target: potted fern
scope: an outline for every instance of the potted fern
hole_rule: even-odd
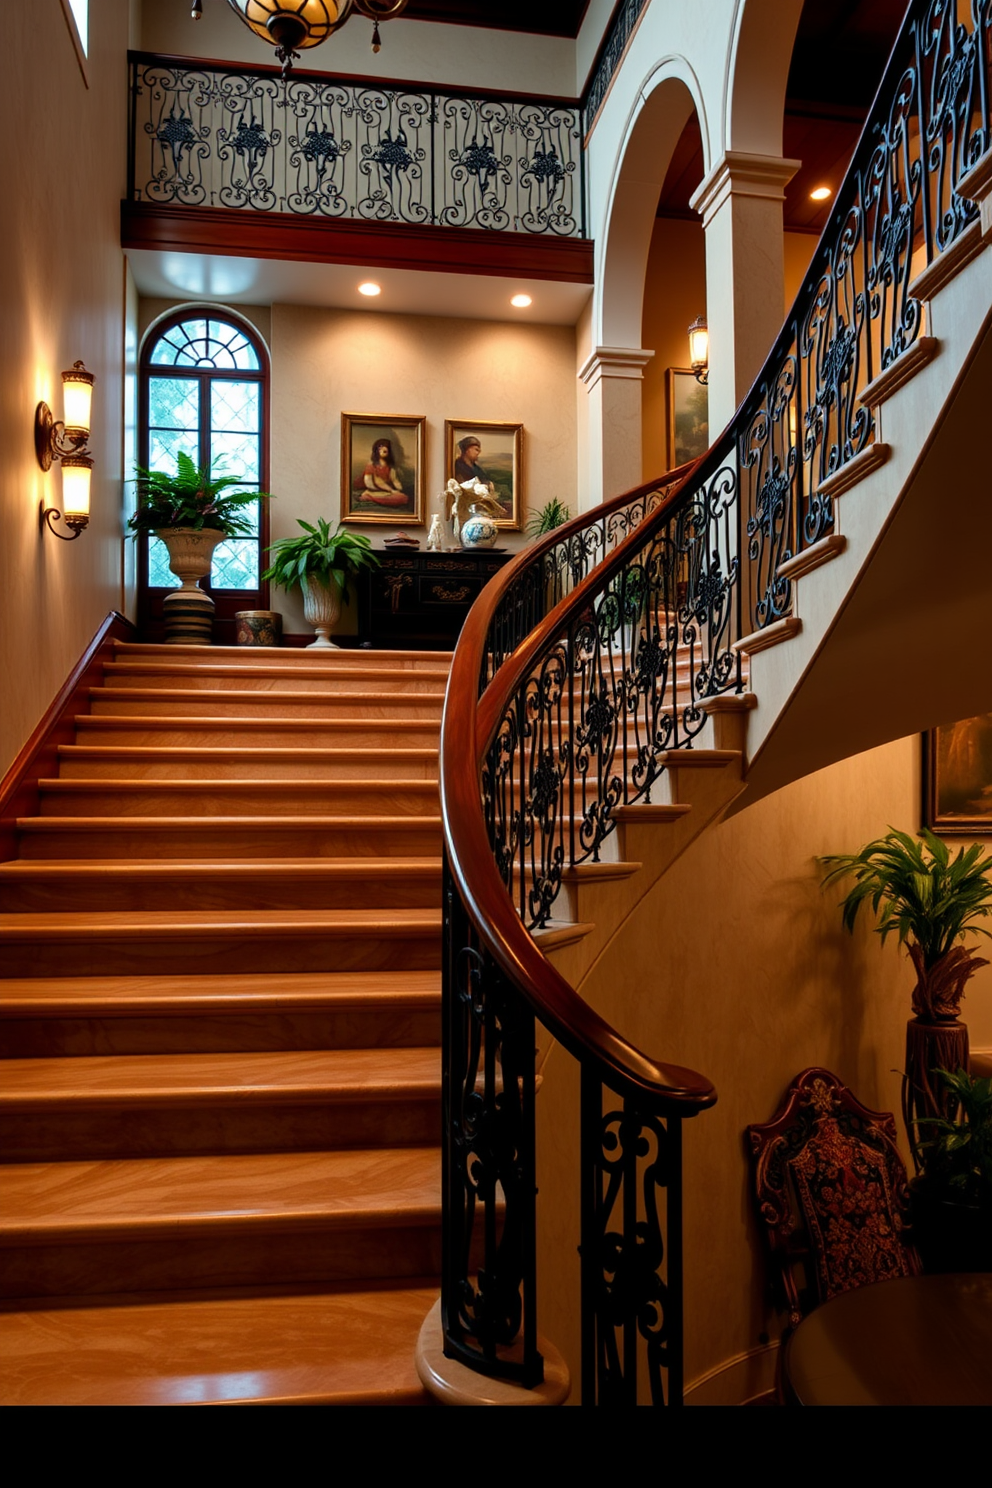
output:
[[[245,509],[270,494],[245,487],[243,480],[224,471],[222,460],[198,466],[188,454],[179,451],[174,472],[136,467],[137,507],[126,524],[135,537],[143,533],[158,536],[168,549],[170,569],[179,578],[181,587],[167,596],[163,604],[167,644],[210,644],[214,607],[213,599],[199,588],[199,580],[210,576],[214,548],[227,538],[252,535],[253,523]]]
[[[936,1069],[968,1068],[968,1032],[958,1017],[966,983],[975,970],[989,962],[961,943],[969,933],[989,937],[992,933],[977,922],[992,914],[992,861],[979,845],[959,849],[953,858],[945,843],[925,828],[917,838],[891,828],[885,836],[867,844],[858,854],[824,857],[824,886],[852,877],[855,883],[841,902],[844,926],[852,932],[861,909],[868,904],[878,920],[876,929],[883,941],[893,932],[905,944],[917,977],[912,999],[913,1018],[908,1021],[902,1108],[916,1167],[920,1168],[919,1124],[933,1118],[949,1119],[956,1102],[935,1076]]]
[[[369,539],[338,526],[334,533],[324,518],[318,518],[316,527],[298,518],[296,523],[304,530],[301,537],[280,539],[267,549],[272,564],[261,577],[287,591],[299,586],[303,594],[305,619],[315,628],[316,638],[308,649],[334,648],[329,633],[340,617],[341,602],[349,599],[348,580],[362,571],[378,565],[379,560],[372,550]]]
[[[954,1109],[949,1116],[938,1116],[918,1123],[921,1174],[912,1184],[914,1239],[927,1271],[992,1271],[992,1078],[976,1077],[961,1068],[953,1072],[941,1068],[935,1072]]]

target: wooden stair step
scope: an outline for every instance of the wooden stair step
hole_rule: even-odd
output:
[[[368,813],[374,817],[438,814],[438,786],[433,780],[389,778],[380,785],[367,779],[329,782],[236,780],[133,780],[123,776],[100,780],[40,779],[40,808],[43,815],[74,816],[183,816],[195,814],[244,816],[253,813],[268,817],[284,814],[293,816]]]
[[[268,648],[214,645],[208,648],[197,646],[181,646],[116,640],[113,645],[115,660],[130,661],[240,666],[250,670],[264,660],[264,665],[296,670],[308,670],[319,676],[374,665],[409,670],[449,668],[453,653],[448,651],[378,650],[339,647],[329,650],[316,650],[291,646]]]
[[[440,965],[441,909],[252,911],[248,913],[196,911],[14,913],[0,916],[3,975],[8,977],[95,976],[136,973],[185,974],[198,969],[202,974],[221,973],[434,970]]]
[[[343,694],[366,691],[380,693],[387,686],[391,695],[413,694],[426,692],[443,693],[447,682],[449,667],[421,668],[380,667],[352,665],[329,674],[317,676],[301,667],[288,667],[259,662],[252,666],[209,662],[205,664],[140,661],[111,662],[104,669],[104,687],[117,689],[182,688],[213,690],[226,688],[292,693],[319,688],[322,694]]]
[[[275,1273],[283,1284],[412,1277],[440,1271],[440,1150],[435,1146],[284,1153],[19,1164],[3,1169],[4,1205],[0,1223],[0,1297],[57,1297],[184,1288],[258,1285]]]
[[[443,691],[407,695],[379,692],[354,692],[336,696],[329,690],[322,692],[213,691],[95,687],[88,690],[92,714],[104,716],[165,716],[177,720],[191,717],[313,720],[362,719],[440,720],[444,697]]]
[[[325,816],[56,817],[48,816],[17,819],[22,860],[83,858],[139,860],[169,858],[253,859],[275,857],[419,857],[438,856],[441,845],[441,820],[436,816]]]
[[[170,910],[278,910],[361,909],[369,906],[428,909],[440,903],[443,865],[438,857],[252,858],[131,861],[81,858],[64,860],[18,860],[0,864],[0,912],[43,913],[62,910],[70,903],[75,911],[96,912],[111,907],[116,910],[156,910],[167,904]]]
[[[439,750],[435,747],[366,749],[242,747],[236,748],[87,745],[64,745],[59,748],[60,779],[140,778],[174,780],[189,784],[194,770],[196,781],[218,780],[287,782],[313,780],[362,782],[383,774],[407,781],[413,777],[437,782]]]
[[[124,716],[87,714],[75,717],[76,743],[169,746],[274,746],[299,750],[313,746],[319,748],[369,749],[373,755],[392,748],[438,748],[439,723],[422,719],[394,719],[346,718],[326,720],[185,717],[181,720],[166,716]]]
[[[9,1061],[0,1098],[0,1146],[9,1163],[135,1158],[381,1146],[426,1146],[437,1140],[440,1111],[440,1051],[434,1047],[205,1054],[126,1055]]]
[[[272,1295],[249,1294],[223,1298],[135,1299],[129,1305],[55,1308],[0,1314],[0,1398],[10,1405],[139,1405],[251,1403],[350,1405],[414,1405],[431,1403],[416,1374],[415,1358],[420,1326],[438,1297],[436,1285],[381,1285],[352,1289],[330,1287]]]
[[[407,970],[384,977],[378,972],[266,975],[222,975],[13,978],[0,981],[0,1056],[45,1058],[89,1055],[429,1046],[440,1042],[440,972]]]

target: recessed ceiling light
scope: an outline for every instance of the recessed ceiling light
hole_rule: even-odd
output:
[[[373,297],[378,296],[381,292],[381,286],[374,282],[368,281],[359,285],[358,292],[363,295],[369,297]]]
[[[518,308],[528,308],[532,303],[532,297],[525,293],[518,293],[513,296],[510,302],[513,307]]]
[[[832,188],[824,185],[816,188],[810,192],[810,198],[815,201],[823,201],[829,198],[832,194]]]

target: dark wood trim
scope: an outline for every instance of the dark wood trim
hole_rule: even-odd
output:
[[[125,201],[121,203],[121,244],[126,249],[143,249],[319,263],[359,264],[364,267],[395,268],[593,284],[593,240],[556,238],[520,233],[302,218],[291,214],[242,212],[234,209],[171,206]]]
[[[136,628],[120,613],[112,611],[103,622],[41,720],[17,756],[0,784],[0,861],[15,858],[17,851],[16,819],[20,817],[38,814],[39,802],[38,780],[58,775],[58,750],[60,745],[75,742],[75,715],[88,706],[88,690],[102,679],[103,665],[112,657],[115,640],[136,640]]]

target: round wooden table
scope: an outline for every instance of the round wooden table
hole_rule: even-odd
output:
[[[960,1273],[901,1278],[849,1291],[827,1301],[807,1316],[786,1342],[782,1378],[788,1404],[812,1405],[992,1405],[992,1274]]]

